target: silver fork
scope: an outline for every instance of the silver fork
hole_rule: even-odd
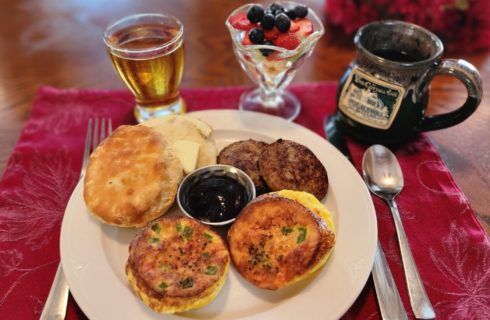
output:
[[[44,306],[43,311],[40,317],[41,320],[61,320],[65,318],[69,292],[69,288],[60,263],[59,265],[48,296]],[[96,118],[94,119],[89,119],[87,129],[85,144],[82,167],[79,180],[81,180],[85,175],[89,157],[91,153],[105,137],[112,133],[112,120],[103,118],[101,119]]]

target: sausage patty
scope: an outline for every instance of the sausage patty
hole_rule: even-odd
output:
[[[250,176],[256,188],[257,193],[259,194],[267,191],[267,187],[264,182],[259,172],[258,163],[259,156],[267,145],[265,142],[248,139],[250,140],[237,141],[225,147],[219,154],[217,160],[218,164],[224,164],[236,167],[242,170]]]
[[[285,189],[301,191],[305,191],[314,195],[320,200],[324,198],[327,193],[328,185],[328,177],[326,169],[312,151],[305,146],[290,140],[279,139],[275,142],[266,146],[260,156],[258,161],[260,173],[268,187],[274,191]]]

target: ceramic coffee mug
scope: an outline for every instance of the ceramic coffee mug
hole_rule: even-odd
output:
[[[354,40],[357,51],[357,56],[341,79],[337,95],[337,104],[336,123],[340,130],[362,141],[372,143],[397,143],[402,142],[420,132],[445,128],[458,124],[471,115],[479,105],[482,97],[482,87],[481,78],[476,68],[465,60],[441,59],[443,51],[443,44],[437,36],[420,26],[400,21],[378,21],[366,25],[359,29]],[[452,112],[430,116],[425,114],[429,98],[429,85],[434,76],[440,74],[453,75],[467,87],[468,96],[464,105]]]

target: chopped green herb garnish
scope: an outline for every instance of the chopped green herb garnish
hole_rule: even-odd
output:
[[[191,237],[193,233],[193,229],[191,227],[187,226],[182,226],[182,225],[180,221],[176,223],[176,230],[183,238],[188,239]]]
[[[294,230],[290,227],[282,227],[281,229],[281,233],[284,235],[287,235],[289,234]]]
[[[206,232],[203,233],[203,234],[206,239],[211,240],[213,239],[213,236],[210,234]]]
[[[156,243],[160,241],[160,239],[156,237],[151,237],[153,238],[150,238],[149,242],[153,244],[154,243]]]
[[[168,286],[168,284],[164,282],[161,282],[158,287],[161,289],[166,289]]]
[[[188,239],[192,236],[193,232],[193,229],[191,227],[187,226],[185,226],[183,230],[182,235],[184,238]]]
[[[179,233],[183,232],[182,231],[182,225],[180,221],[176,223],[176,231]]]
[[[248,262],[254,265],[258,264],[259,263],[263,263],[261,264],[268,263],[269,261],[269,255],[263,250],[259,251],[258,251],[252,254],[251,257]]]
[[[181,288],[185,289],[187,288],[191,288],[193,285],[193,278],[189,277],[184,279],[179,282],[181,287]]]
[[[298,230],[297,244],[299,244],[305,241],[307,232],[306,228],[299,227]]]
[[[165,273],[167,273],[169,270],[169,266],[167,265],[162,265],[160,268],[161,271]]]
[[[157,223],[156,223],[152,225],[151,228],[155,233],[159,233],[161,229],[159,224]]]
[[[265,262],[264,263],[269,261],[269,255],[264,251],[259,251],[256,255],[257,259],[261,262]]]
[[[217,271],[218,271],[218,267],[209,265],[210,266],[207,266],[205,273],[207,275],[216,275]]]

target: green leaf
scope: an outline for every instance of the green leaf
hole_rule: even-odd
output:
[[[152,244],[157,243],[161,240],[157,237],[153,237],[149,239],[149,242]]]
[[[297,244],[299,244],[305,241],[306,239],[307,232],[306,228],[299,227],[298,230]]]
[[[209,265],[210,266],[207,266],[205,273],[207,275],[216,275],[217,271],[218,271],[218,267]]]
[[[161,282],[158,287],[161,289],[166,289],[168,286],[169,285],[165,282]]]
[[[182,231],[182,225],[180,221],[176,223],[176,231],[180,234]]]
[[[151,228],[155,233],[159,233],[161,229],[159,224],[157,223],[156,223],[152,225]]]
[[[206,239],[211,240],[213,239],[213,236],[210,234],[206,232],[203,233],[203,234]]]
[[[183,230],[182,235],[184,238],[188,239],[192,236],[193,232],[193,229],[191,227],[187,226],[185,226]]]
[[[289,234],[294,230],[290,227],[282,227],[281,229],[281,233],[284,235],[287,235]]]
[[[193,278],[189,277],[184,279],[179,282],[181,287],[181,288],[185,289],[187,288],[191,288],[193,285]]]

